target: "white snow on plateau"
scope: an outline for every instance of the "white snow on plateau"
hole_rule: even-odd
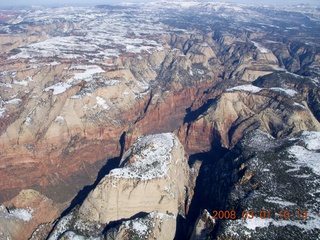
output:
[[[227,91],[245,91],[249,92],[254,93],[260,92],[263,88],[257,87],[253,85],[249,85],[249,84],[247,85],[242,85],[231,88],[226,90]]]
[[[281,88],[274,87],[269,89],[275,91],[280,91],[284,92],[288,95],[292,97],[296,95],[298,93],[294,90]]]
[[[107,105],[106,100],[100,97],[96,97],[97,103],[97,104],[101,106],[106,110],[107,110],[111,108]]]
[[[5,206],[1,205],[0,208],[0,218],[11,219],[18,219],[22,220],[26,222],[30,221],[33,217],[32,213],[35,211],[33,209],[29,207],[25,209],[20,208],[10,209],[12,210],[7,210]]]
[[[306,148],[309,150],[320,150],[320,132],[317,132],[305,131],[302,133],[302,137],[306,145]],[[319,160],[320,162],[320,159]]]
[[[274,203],[280,205],[284,207],[293,206],[297,204],[291,202],[285,201],[282,199],[278,197],[268,197],[265,201],[270,203]]]
[[[266,48],[264,47],[259,43],[252,41],[252,42],[256,48],[261,52],[259,53],[265,53],[263,54],[268,53],[271,52]]]
[[[67,84],[69,83],[60,82],[58,83],[57,83],[51,86],[44,89],[45,92],[46,90],[46,92],[51,90],[52,88],[53,92],[53,95],[57,95],[63,93],[73,85]]]
[[[92,75],[99,73],[103,73],[105,72],[101,67],[94,65],[90,66],[76,66],[69,69],[85,70],[85,72],[81,73],[75,73],[74,75],[74,79],[80,80],[81,79],[90,80],[88,81],[92,80]]]
[[[13,83],[14,84],[24,86],[28,86],[28,82],[24,80],[20,81],[18,81],[14,80]]]
[[[264,89],[269,90],[275,91],[279,91],[283,92],[292,97],[296,95],[298,93],[294,90],[281,88],[276,87],[268,88],[261,88],[253,85],[247,84],[246,85],[242,85],[230,88],[225,91],[231,92],[229,91],[244,91],[253,93],[257,93]]]
[[[2,107],[0,107],[0,118],[4,117],[4,113],[6,112],[6,108]]]
[[[30,208],[26,209],[22,209],[16,208],[18,209],[11,210],[9,211],[9,215],[22,220],[26,222],[30,221],[32,219],[32,215],[33,209]]]
[[[139,178],[142,180],[147,180],[155,178],[161,178],[167,175],[168,170],[168,166],[171,159],[171,152],[174,145],[174,135],[169,133],[159,134],[147,136],[138,139],[133,146],[133,155],[132,160],[135,162],[127,164],[124,168],[120,168],[114,169],[110,172],[109,176],[119,178]]]
[[[60,8],[56,10],[44,9],[44,14],[39,16],[35,13],[29,12],[25,17],[25,21],[41,22],[44,21],[48,23],[63,19],[70,21],[78,25],[75,30],[73,36],[56,36],[36,43],[32,43],[18,49],[21,51],[16,55],[12,55],[9,59],[15,59],[24,58],[28,59],[39,58],[64,58],[68,59],[83,58],[90,59],[91,62],[94,62],[119,56],[123,51],[138,54],[144,51],[151,52],[159,51],[164,49],[162,45],[154,40],[147,39],[145,36],[156,34],[161,34],[166,32],[165,24],[159,23],[155,23],[155,20],[145,19],[141,24],[141,16],[145,16],[145,11],[135,12],[134,17],[129,19],[125,17],[126,13],[122,12],[112,13],[99,9],[93,8]],[[133,36],[127,36],[128,26],[136,34]],[[145,8],[146,11],[154,11],[151,9]],[[57,60],[49,66],[54,66]]]
[[[289,166],[295,167],[295,169],[289,170],[287,171],[295,171],[300,169],[300,166],[305,166],[311,168],[315,174],[320,175],[320,152],[318,152],[320,149],[320,132],[308,132],[306,131],[302,133],[302,135],[303,139],[306,146],[307,147],[298,146],[296,145],[291,147],[288,151],[290,155],[296,159],[295,163],[294,164],[290,164],[288,163]]]

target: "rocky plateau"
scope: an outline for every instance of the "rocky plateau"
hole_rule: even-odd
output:
[[[145,3],[123,3],[116,6],[102,5],[94,7],[31,7],[26,9],[0,10],[0,235],[0,239],[281,239],[288,236],[292,239],[316,239],[320,237],[319,193],[320,69],[320,9],[309,5],[285,6],[281,7],[196,1],[161,2]],[[265,219],[256,216],[252,219],[216,219],[212,211],[234,210],[238,216],[250,209],[257,213],[264,209],[272,212],[272,217]],[[291,211],[291,219],[280,219],[279,210]],[[309,212],[309,219],[297,218],[296,210]]]

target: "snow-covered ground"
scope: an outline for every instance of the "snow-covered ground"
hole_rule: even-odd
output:
[[[297,91],[290,89],[281,88],[277,87],[267,88],[261,88],[253,85],[247,84],[246,85],[242,85],[227,89],[226,91],[228,92],[235,91],[244,91],[253,93],[257,93],[264,89],[275,91],[278,91],[283,92],[289,96],[292,97],[296,95],[297,93]]]
[[[32,213],[35,211],[31,208],[21,209],[23,208],[18,208],[10,210],[7,210],[2,204],[0,207],[0,218],[2,218],[14,220],[18,219],[26,222],[30,221],[33,217]]]
[[[171,152],[174,145],[174,135],[169,133],[165,133],[163,134],[159,134],[146,136],[138,139],[135,143],[132,148],[133,152],[132,153],[131,162],[127,164],[122,168],[113,169],[109,175],[110,177],[125,178],[139,178],[142,180],[147,180],[155,178],[161,178],[166,176],[170,162],[171,158]]]
[[[100,62],[105,59],[117,57],[123,52],[134,53],[138,54],[144,51],[151,52],[163,50],[163,45],[155,40],[148,39],[147,36],[152,35],[158,35],[166,32],[165,26],[161,23],[157,22],[157,18],[152,19],[141,17],[146,16],[144,12],[133,9],[125,11],[111,12],[96,8],[71,8],[67,7],[56,9],[43,9],[42,11],[28,12],[23,16],[23,20],[32,22],[38,24],[54,22],[64,20],[78,26],[73,31],[73,35],[67,34],[65,37],[62,30],[61,36],[56,36],[34,43],[29,44],[23,47],[19,48],[21,52],[13,55],[8,59],[15,59],[26,58],[30,59],[41,58],[65,58],[69,59],[90,58],[93,62],[97,61]],[[126,18],[130,12],[134,12],[130,18]],[[135,35],[128,35],[129,29]],[[65,32],[71,31],[66,27]],[[140,19],[144,19],[142,23]],[[79,77],[85,77],[80,75]]]
[[[314,173],[320,176],[320,132],[310,132],[304,131],[302,134],[302,140],[304,141],[305,147],[296,145],[291,147],[289,150],[289,154],[296,159],[296,167],[293,169],[297,170],[301,168],[300,167],[304,166],[308,167],[312,169]]]

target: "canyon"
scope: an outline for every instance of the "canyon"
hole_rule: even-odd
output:
[[[146,239],[188,239],[205,239],[209,237],[232,239],[242,239],[249,236],[259,240],[264,235],[247,222],[248,236],[235,236],[242,224],[235,221],[218,221],[211,217],[212,210],[224,210],[231,206],[239,213],[244,209],[255,208],[258,213],[265,205],[254,205],[254,196],[268,192],[276,193],[279,189],[268,190],[255,187],[258,181],[263,186],[269,181],[262,167],[269,161],[269,166],[280,165],[289,172],[287,177],[276,177],[272,181],[283,185],[295,182],[287,167],[297,164],[308,173],[301,173],[304,186],[310,181],[318,187],[317,161],[306,163],[293,150],[300,149],[317,159],[319,146],[308,148],[311,137],[319,141],[320,121],[319,77],[320,73],[320,48],[319,44],[320,12],[317,7],[302,5],[297,8],[287,6],[283,8],[228,3],[182,2],[167,3],[158,2],[113,6],[42,8],[33,7],[27,10],[0,10],[6,18],[0,22],[0,147],[0,200],[1,206],[0,229],[2,234],[10,239],[61,239],[72,239],[81,236],[107,239],[112,236],[116,239],[129,239],[132,234],[138,237],[143,233],[131,228],[141,224]],[[145,157],[170,166],[167,177],[144,180],[137,176],[130,180],[114,175],[118,170],[132,174],[132,168],[140,153],[149,150]],[[317,202],[317,193],[308,188],[307,199],[296,199],[300,208],[309,208],[314,223],[320,220],[318,209],[309,207],[307,201]],[[162,143],[153,149],[160,149],[173,139],[173,145],[155,157],[152,150],[157,139]],[[289,201],[290,193],[280,196],[269,196],[269,202]],[[320,230],[307,224],[301,228],[312,232],[306,236],[315,237]],[[275,240],[282,226],[278,221],[272,235]],[[14,211],[34,216],[26,221]],[[159,189],[169,184],[172,190],[163,193]],[[302,225],[292,223],[295,234]],[[161,157],[171,151],[168,162]],[[159,228],[170,232],[170,236],[163,235]],[[291,239],[301,239],[301,235],[293,234]],[[82,223],[86,230],[76,229]],[[158,202],[167,198],[167,205]],[[274,159],[269,159],[267,154],[274,154]],[[38,213],[48,211],[47,217]],[[29,196],[26,204],[23,196]],[[270,220],[261,225],[272,224]],[[114,212],[114,203],[119,205]],[[294,156],[297,160],[289,164]]]

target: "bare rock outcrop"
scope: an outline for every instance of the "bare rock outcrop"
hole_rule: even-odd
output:
[[[115,169],[110,172],[89,195],[79,209],[79,214],[82,219],[89,221],[103,223],[108,223],[116,220],[129,218],[140,212],[150,212],[156,210],[160,212],[166,212],[177,215],[180,209],[183,209],[183,204],[185,197],[185,188],[187,185],[188,168],[187,161],[184,156],[184,150],[179,140],[172,134],[158,134],[139,138],[135,143],[126,153],[123,158],[124,164],[124,168]]]
[[[164,133],[162,134],[150,135],[139,138],[135,142],[124,155],[120,164],[121,168],[113,169],[109,174],[104,177],[96,187],[88,196],[79,208],[75,208],[70,214],[62,218],[55,227],[49,239],[57,239],[62,235],[66,240],[77,232],[84,236],[98,236],[102,234],[102,230],[110,223],[120,222],[121,227],[116,230],[109,231],[108,234],[112,234],[117,239],[130,239],[131,234],[138,234],[140,230],[146,235],[146,239],[152,239],[156,235],[156,239],[173,239],[175,235],[177,219],[178,214],[185,216],[185,205],[188,185],[189,167],[185,156],[184,149],[177,137],[171,133]],[[144,213],[149,215],[144,218],[139,220],[135,216]],[[135,229],[138,224],[141,228]],[[171,234],[169,238],[167,233]]]
[[[223,93],[215,98],[205,111],[199,114],[196,110],[189,115],[195,114],[193,123],[185,123],[183,127],[178,131],[179,138],[183,143],[188,154],[193,154],[202,151],[210,151],[213,146],[220,146],[230,149],[243,137],[244,133],[254,129],[260,129],[269,133],[275,137],[281,137],[294,134],[303,130],[320,130],[319,123],[303,98],[293,96],[299,93],[294,90],[272,87],[274,88],[262,88],[251,85],[243,85],[228,89]],[[282,91],[281,96],[277,95]]]
[[[161,240],[174,239],[176,230],[176,216],[162,213],[155,211],[149,214],[143,218],[138,218],[131,220],[125,221],[119,226],[108,231],[105,236],[106,239],[124,240],[139,239],[146,239],[150,240],[157,239]]]
[[[195,224],[194,229],[190,238],[190,239],[195,240],[207,240],[212,232],[216,223],[216,222],[208,211],[209,210],[204,209],[201,214],[198,218]]]
[[[16,197],[0,206],[0,238],[4,239],[23,240],[32,236],[33,232],[35,236],[39,236],[40,232],[34,233],[34,230],[41,227],[42,234],[47,235],[52,227],[53,227],[53,223],[60,213],[60,209],[54,202],[38,192],[33,190],[23,190]]]

